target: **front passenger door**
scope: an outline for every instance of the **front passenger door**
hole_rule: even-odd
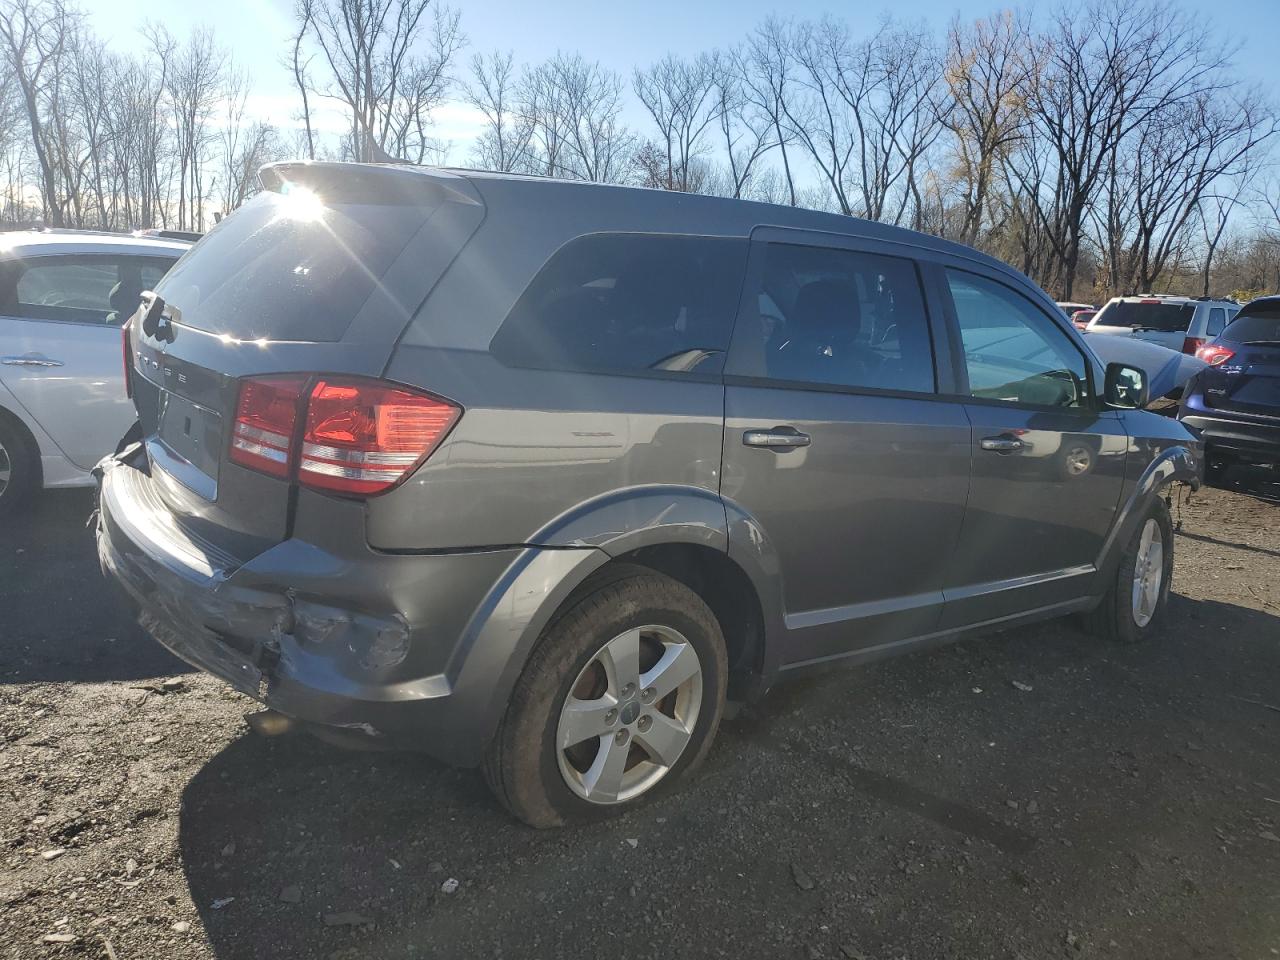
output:
[[[956,585],[947,590],[943,625],[949,627],[989,621],[1079,598],[1092,590],[1095,565],[1120,503],[1128,438],[1119,416],[1096,402],[1087,359],[1059,323],[1026,296],[994,278],[956,269],[945,269],[945,286],[951,296],[955,334],[963,356],[960,393],[968,395],[964,407],[972,425],[973,469],[969,500],[956,557]]]

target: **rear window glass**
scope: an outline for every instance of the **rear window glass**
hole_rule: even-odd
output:
[[[547,369],[616,372],[716,373],[721,369],[744,274],[747,244],[744,239],[635,234],[593,234],[571,241],[555,253],[524,292],[490,343],[491,353],[506,365]]]
[[[1280,305],[1244,311],[1227,326],[1220,339],[1240,343],[1263,342],[1280,343]]]
[[[1126,301],[1108,303],[1093,321],[1095,326],[1125,327],[1166,332],[1186,332],[1193,318],[1196,307],[1192,304],[1147,303]]]
[[[220,223],[186,254],[158,285],[156,292],[180,313],[180,324],[241,339],[339,341],[388,268],[423,224],[428,212],[421,206],[384,203],[334,203],[328,206],[309,190],[297,189],[285,194],[265,190]]]

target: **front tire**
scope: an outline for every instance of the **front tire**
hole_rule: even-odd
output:
[[[1086,620],[1089,632],[1114,642],[1129,644],[1141,642],[1156,632],[1167,604],[1173,570],[1174,536],[1167,506],[1158,498],[1142,518],[1126,545],[1111,583],[1098,607]]]
[[[514,816],[539,829],[588,821],[624,812],[670,789],[696,769],[709,750],[724,709],[728,662],[720,626],[706,603],[685,585],[655,572],[638,568],[583,595],[543,633],[519,679],[484,763],[485,778],[498,799]]]

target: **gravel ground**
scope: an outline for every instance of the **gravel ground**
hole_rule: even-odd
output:
[[[301,735],[266,740],[248,732],[242,718],[254,704],[170,657],[119,613],[95,566],[84,493],[52,494],[0,534],[0,957],[325,958],[691,956],[832,958],[1267,957],[1280,953],[1280,490],[1273,474],[1241,474],[1185,504],[1166,636],[1155,645],[1117,649],[1085,636],[1064,621],[785,686],[726,724],[704,772],[682,792],[610,824],[539,834],[507,819],[490,800],[478,776],[408,755],[344,753]]]

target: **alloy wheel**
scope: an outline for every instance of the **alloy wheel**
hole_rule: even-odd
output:
[[[4,495],[11,482],[13,467],[12,460],[8,451],[2,442],[0,442],[0,498]]]
[[[676,764],[690,743],[701,707],[703,679],[701,662],[692,644],[678,631],[663,624],[630,629],[605,643],[580,672],[562,706],[556,733],[557,760],[564,781],[576,795],[594,804],[626,803],[653,788]]]
[[[1163,537],[1160,525],[1154,518],[1148,518],[1143,525],[1135,562],[1132,592],[1132,615],[1137,626],[1144,627],[1150,622],[1155,613],[1160,596],[1164,574]]]

